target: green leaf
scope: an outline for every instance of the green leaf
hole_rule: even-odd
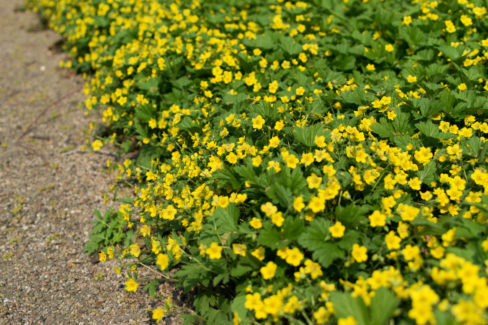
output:
[[[425,165],[422,169],[417,172],[417,175],[422,182],[428,184],[429,184],[434,181],[435,181],[436,172],[437,168],[436,164],[434,160],[431,160],[430,162]]]
[[[237,228],[237,224],[239,217],[239,211],[238,207],[234,204],[230,204],[225,208],[220,207],[215,210],[210,219],[215,221],[215,223],[217,230],[220,234],[232,232],[237,231],[238,227]]]
[[[333,225],[330,221],[323,219],[314,219],[301,235],[299,236],[298,241],[303,247],[311,251],[317,250],[323,246],[326,242],[326,238],[330,237],[328,228]]]
[[[286,246],[287,245],[283,245],[281,232],[272,225],[268,223],[260,230],[259,235],[257,239],[257,243],[264,246],[274,249],[279,248]]]
[[[138,118],[134,118],[134,128],[138,135],[144,138],[147,138],[148,136],[148,134],[147,127],[142,125],[141,124]]]
[[[118,197],[117,202],[129,204],[134,204],[134,199],[128,196],[123,197],[119,198]]]
[[[393,136],[395,131],[393,127],[385,118],[381,118],[379,122],[374,123],[376,124],[371,125],[371,129],[372,129],[374,133],[378,134],[380,137],[385,138],[389,138]]]
[[[331,300],[334,306],[335,314],[338,318],[346,318],[350,316],[354,317],[358,325],[366,325],[370,324],[368,310],[366,306],[361,298],[353,298],[349,293],[335,292],[331,292]]]
[[[258,178],[255,171],[254,167],[250,164],[246,164],[248,165],[242,165],[236,166],[233,168],[233,172],[234,171],[245,180],[249,181],[252,183],[256,183]]]
[[[136,86],[142,90],[144,90],[150,92],[157,92],[158,90],[159,84],[159,80],[155,78],[152,78],[146,81],[142,81],[137,83]]]
[[[418,48],[425,41],[426,37],[425,35],[419,28],[415,27],[404,27],[400,28],[399,33],[400,37],[404,39],[407,42],[410,47],[414,48]]]
[[[443,54],[444,56],[454,61],[461,57],[462,51],[460,53],[459,48],[455,48],[449,45],[441,45],[440,47],[439,45],[439,49]]]
[[[340,70],[344,71],[348,71],[354,69],[356,61],[356,59],[354,56],[350,55],[342,55],[344,56],[339,56],[338,59],[334,63]]]
[[[238,295],[238,296],[234,298],[231,304],[230,308],[233,313],[237,313],[238,314],[242,324],[246,324],[248,319],[248,311],[245,307],[246,296],[244,295]]]
[[[144,288],[144,290],[148,291],[149,296],[154,298],[155,297],[155,293],[157,288],[159,284],[159,281],[157,280],[152,280],[151,282],[147,284]]]
[[[105,28],[109,26],[110,25],[110,21],[107,17],[101,16],[96,16],[94,19],[94,25],[95,25],[101,28]]]
[[[339,248],[337,244],[328,243],[324,243],[321,247],[313,251],[312,257],[316,260],[325,268],[329,267],[335,260],[340,259],[344,259],[345,255],[344,251]]]
[[[359,238],[361,237],[361,233],[357,231],[351,230],[346,230],[345,234],[344,235],[339,241],[337,244],[339,247],[347,251],[350,251],[353,245],[358,242]]]
[[[96,252],[99,248],[100,247],[98,242],[92,241],[90,241],[86,243],[83,249],[83,251],[89,255],[90,255]]]
[[[177,127],[183,130],[189,130],[197,126],[196,122],[191,118],[187,116],[186,116],[178,123]]]
[[[286,217],[283,226],[283,237],[284,237],[286,241],[291,242],[295,241],[303,232],[304,228],[305,228],[303,220],[299,218]]]
[[[228,324],[232,324],[232,323],[229,319],[227,311],[223,310],[221,310],[222,306],[219,306],[219,309],[211,308],[209,308],[209,310],[207,314],[208,320],[208,324],[220,324],[224,325]]]
[[[372,298],[370,306],[371,310],[371,324],[383,325],[387,324],[390,319],[395,311],[400,302],[398,298],[391,291],[386,288],[382,287],[375,292],[375,296]]]
[[[335,210],[335,216],[348,228],[356,228],[361,220],[365,220],[365,214],[371,210],[371,207],[367,205],[358,206],[354,204],[349,205],[344,207],[337,206]]]
[[[291,190],[278,183],[273,183],[265,192],[266,196],[268,196],[275,204],[279,204],[283,207],[287,207],[291,205],[293,201],[293,196]]]
[[[254,39],[244,39],[243,42],[246,46],[255,48],[259,48],[267,50],[274,48],[274,42],[272,38],[271,38],[269,34],[262,34],[264,35],[259,35]]]
[[[198,324],[200,320],[196,315],[190,314],[183,314],[180,316],[183,320],[183,324],[181,325],[189,325]]]
[[[476,222],[474,222],[468,219],[462,219],[461,222],[461,226],[456,229],[456,238],[472,239],[479,238],[484,229],[484,226]]]
[[[282,37],[281,40],[281,48],[288,54],[292,56],[298,55],[302,50],[302,46],[297,42],[296,42],[294,38],[290,37]]]
[[[309,147],[315,146],[315,137],[320,134],[319,133],[322,128],[322,126],[318,124],[308,127],[298,127],[294,128],[294,135],[296,140],[301,143]]]
[[[214,287],[218,285],[221,281],[224,284],[228,282],[229,278],[229,274],[227,273],[219,273],[221,274],[217,274],[213,279],[213,283],[212,281]]]
[[[151,163],[152,159],[160,157],[162,150],[161,148],[153,147],[147,147],[147,146],[142,148],[136,160],[136,165],[137,165],[144,168],[148,170],[152,168]]]
[[[344,258],[345,254],[343,250],[340,249],[338,245],[326,241],[331,238],[328,229],[332,224],[330,221],[322,219],[314,219],[302,234],[299,236],[298,241],[301,246],[312,252],[313,258],[319,262],[324,267],[329,267],[335,259]]]
[[[218,182],[219,186],[225,187],[227,185],[233,188],[234,189],[239,189],[241,186],[242,182],[236,178],[232,171],[227,168],[226,169],[220,170],[214,173],[213,172],[212,178],[217,182]]]
[[[480,152],[481,148],[481,141],[479,137],[474,136],[470,138],[469,139],[466,145],[469,150],[470,153],[474,156],[478,156]]]
[[[240,277],[246,274],[252,270],[253,269],[251,266],[242,264],[238,264],[233,268],[231,270],[231,276],[236,277]]]
[[[434,312],[434,316],[437,324],[448,325],[457,325],[459,324],[452,315],[452,314],[446,311],[440,311],[437,307]]]
[[[182,268],[173,275],[177,278],[181,280],[182,285],[185,290],[189,290],[199,285],[201,278],[205,275],[207,271],[197,266],[190,264],[180,267]]]

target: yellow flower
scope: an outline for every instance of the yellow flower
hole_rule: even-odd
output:
[[[136,292],[138,287],[138,283],[134,280],[131,278],[125,282],[126,287],[126,291],[131,292]]]
[[[278,83],[276,80],[274,81],[273,82],[269,84],[269,92],[273,94],[278,90]]]
[[[312,189],[318,188],[322,182],[322,177],[317,176],[316,174],[312,173],[312,175],[308,177],[307,178],[306,180],[309,188]]]
[[[101,251],[99,254],[99,261],[101,262],[105,262],[107,257],[108,256],[104,253],[106,252]]]
[[[264,308],[265,312],[271,315],[276,316],[281,312],[282,306],[282,298],[277,295],[273,295],[273,296],[266,298],[263,300]]]
[[[301,304],[296,296],[291,296],[288,301],[283,307],[283,311],[286,313],[290,314],[294,314],[297,309],[301,306]]]
[[[265,251],[264,247],[260,247],[256,249],[250,254],[253,256],[257,259],[261,261],[264,260],[265,256]]]
[[[481,243],[483,244],[481,244],[484,251],[487,252],[488,252],[488,239],[486,239]]]
[[[304,94],[305,93],[305,89],[304,88],[300,86],[300,88],[299,86],[296,90],[296,95],[300,96]]]
[[[160,268],[161,270],[165,270],[168,266],[169,262],[169,258],[168,255],[164,254],[158,254],[156,259],[156,263]]]
[[[261,219],[255,217],[250,220],[252,221],[249,221],[249,225],[255,229],[259,229],[263,227],[263,222],[262,224]]]
[[[386,216],[378,210],[375,210],[369,217],[369,219],[371,227],[381,227],[385,226]]]
[[[314,213],[317,213],[324,210],[325,208],[325,201],[316,196],[315,196],[310,199],[308,206]]]
[[[435,258],[438,259],[442,258],[444,255],[445,250],[444,249],[442,246],[439,246],[430,250],[431,255]]]
[[[262,161],[262,160],[261,156],[257,156],[252,158],[252,162],[253,166],[258,167],[261,165]]]
[[[283,123],[280,119],[280,121],[277,121],[275,124],[274,129],[278,131],[281,131],[284,127],[284,121]]]
[[[269,146],[273,148],[277,148],[278,147],[280,143],[280,139],[276,136],[272,137],[269,141]]]
[[[409,261],[414,259],[420,256],[420,251],[419,247],[415,246],[413,246],[409,244],[402,250],[402,253],[405,259],[405,260]]]
[[[397,236],[396,235],[394,231],[390,231],[385,237],[385,241],[388,249],[391,250],[401,249],[400,248],[401,238]]]
[[[261,299],[261,295],[258,293],[254,293],[252,294],[248,294],[246,295],[245,308],[249,310],[254,310],[258,308],[262,302]]]
[[[420,211],[419,209],[405,204],[399,204],[398,208],[397,206],[397,211],[400,215],[403,221],[413,221],[419,213]]]
[[[380,176],[377,170],[375,169],[368,169],[370,170],[366,170],[363,177],[365,181],[368,185],[372,185],[376,179]]]
[[[97,151],[100,150],[103,145],[103,143],[99,140],[95,140],[92,144],[92,146],[93,150]]]
[[[271,216],[278,211],[277,207],[270,202],[268,202],[266,203],[261,205],[261,211],[267,216]]]
[[[473,23],[471,18],[466,15],[462,15],[460,19],[463,25],[467,27],[472,25]]]
[[[467,87],[465,83],[460,83],[462,84],[459,84],[457,88],[461,91],[463,91],[467,90]]]
[[[303,202],[303,198],[301,195],[294,200],[293,206],[295,210],[299,212],[302,211],[305,206],[305,204]]]
[[[236,164],[238,160],[238,156],[234,153],[233,152],[229,153],[226,157],[226,159],[229,163],[233,164]]]
[[[394,46],[391,44],[386,44],[385,46],[385,50],[388,52],[393,52],[394,50]]]
[[[305,166],[309,166],[310,165],[314,162],[314,158],[313,153],[304,153],[302,156],[301,163],[305,165]]]
[[[162,319],[164,316],[164,312],[162,308],[158,307],[159,308],[154,309],[152,313],[152,319],[159,323]]]
[[[473,302],[461,299],[457,304],[452,307],[452,313],[455,317],[458,322],[462,324],[484,324],[485,320],[482,313],[476,306]]]
[[[349,316],[346,318],[339,318],[338,321],[338,325],[356,325],[357,323],[353,316]]]
[[[299,249],[295,247],[296,248],[290,249],[288,250],[286,255],[286,259],[285,259],[287,263],[296,267],[299,266],[304,257],[304,256],[300,251]]]
[[[299,160],[295,155],[286,153],[287,154],[283,153],[283,158],[289,168],[293,169],[296,168],[299,162]]]
[[[361,263],[367,261],[368,257],[367,252],[367,248],[358,244],[354,244],[352,250],[352,256],[355,261],[359,263]]]
[[[417,177],[414,178],[408,181],[408,185],[414,190],[419,191],[421,188],[422,181]]]
[[[271,218],[272,223],[276,225],[277,227],[281,227],[283,225],[284,221],[284,220],[282,212],[277,212],[272,215]]]
[[[263,124],[264,126],[265,121],[261,115],[256,116],[258,117],[252,119],[253,127],[255,129],[262,129]]]
[[[217,244],[218,243],[212,242],[209,248],[206,249],[206,253],[209,257],[211,259],[220,259],[221,257],[222,247]]]
[[[338,220],[335,224],[328,229],[332,237],[336,238],[340,238],[343,237],[346,227],[339,221]]]
[[[277,265],[273,262],[271,261],[267,263],[266,265],[267,266],[261,267],[260,271],[264,280],[268,280],[273,278],[275,275],[275,271],[276,273]]]
[[[316,145],[320,148],[324,148],[327,144],[325,141],[325,137],[323,136],[315,136],[315,139],[314,140]]]
[[[425,147],[421,147],[419,150],[415,151],[414,156],[416,160],[420,163],[424,165],[426,164],[432,159],[433,155],[430,149]]]
[[[448,33],[452,33],[456,32],[456,29],[452,21],[450,20],[446,20],[445,22],[446,30]]]
[[[322,269],[318,263],[314,262],[311,260],[307,259],[304,264],[305,264],[305,272],[310,275],[312,279],[315,279],[323,275]]]
[[[375,71],[375,67],[374,64],[368,64],[367,66],[366,64],[366,69],[370,71]]]
[[[407,80],[409,83],[413,83],[417,81],[417,77],[416,76],[408,75]]]
[[[239,255],[245,257],[246,255],[246,248],[247,248],[245,244],[233,244],[232,246],[234,254]]]
[[[422,200],[427,201],[431,200],[433,196],[432,193],[433,192],[427,191],[425,192],[420,192],[420,197],[421,195]]]
[[[319,324],[324,324],[329,320],[330,314],[325,308],[326,307],[320,307],[318,310],[313,313],[314,318],[318,325]]]
[[[402,24],[406,26],[409,26],[411,24],[412,20],[411,16],[405,16],[404,18],[403,16]]]
[[[130,245],[130,254],[137,258],[137,256],[138,258],[141,252],[139,245],[137,243],[133,243],[135,244]]]

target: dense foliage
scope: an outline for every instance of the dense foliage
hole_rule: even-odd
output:
[[[209,324],[243,323],[326,324],[485,324],[488,320],[488,243],[487,234],[488,192],[487,143],[488,123],[488,25],[486,0],[429,1],[327,0],[288,2],[281,0],[240,1],[86,0],[27,0],[28,4],[47,18],[53,28],[66,38],[66,47],[74,61],[64,64],[88,75],[86,108],[101,108],[108,135],[93,142],[95,151],[108,142],[115,142],[122,152],[139,151],[138,158],[120,165],[121,178],[137,181],[134,198],[126,201],[119,210],[100,216],[87,249],[90,253],[104,246],[100,259],[120,257],[127,275],[126,290],[138,290],[138,267],[149,266],[162,274],[145,287],[150,291],[167,278],[194,294],[196,317]],[[159,307],[152,316],[159,321],[165,312]]]

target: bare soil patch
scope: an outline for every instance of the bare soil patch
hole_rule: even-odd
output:
[[[111,269],[118,263],[95,263],[81,251],[87,240],[94,209],[103,207],[103,195],[112,183],[114,175],[103,169],[109,157],[91,153],[66,155],[65,152],[78,148],[84,143],[88,125],[96,117],[87,115],[78,103],[83,99],[83,79],[67,71],[58,69],[58,64],[65,54],[48,49],[61,39],[56,33],[42,28],[35,14],[14,10],[23,4],[23,0],[0,0],[0,133],[0,324],[33,323],[58,324],[118,324],[145,323],[150,321],[149,311],[158,305],[143,292],[129,293],[123,289],[124,279]]]

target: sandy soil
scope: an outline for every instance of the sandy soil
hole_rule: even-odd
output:
[[[81,251],[88,238],[94,208],[103,208],[103,195],[112,183],[114,175],[104,169],[108,156],[86,153],[64,154],[84,144],[89,122],[96,120],[96,116],[89,116],[78,106],[83,97],[83,80],[69,71],[58,69],[58,63],[66,55],[48,49],[60,38],[55,32],[41,28],[35,14],[17,11],[23,0],[0,0],[0,235],[0,324],[115,324],[146,323],[150,321],[150,310],[162,303],[149,298],[144,292],[128,293],[123,288],[124,279],[112,270],[116,263],[97,263]],[[167,319],[166,324],[175,320]]]

